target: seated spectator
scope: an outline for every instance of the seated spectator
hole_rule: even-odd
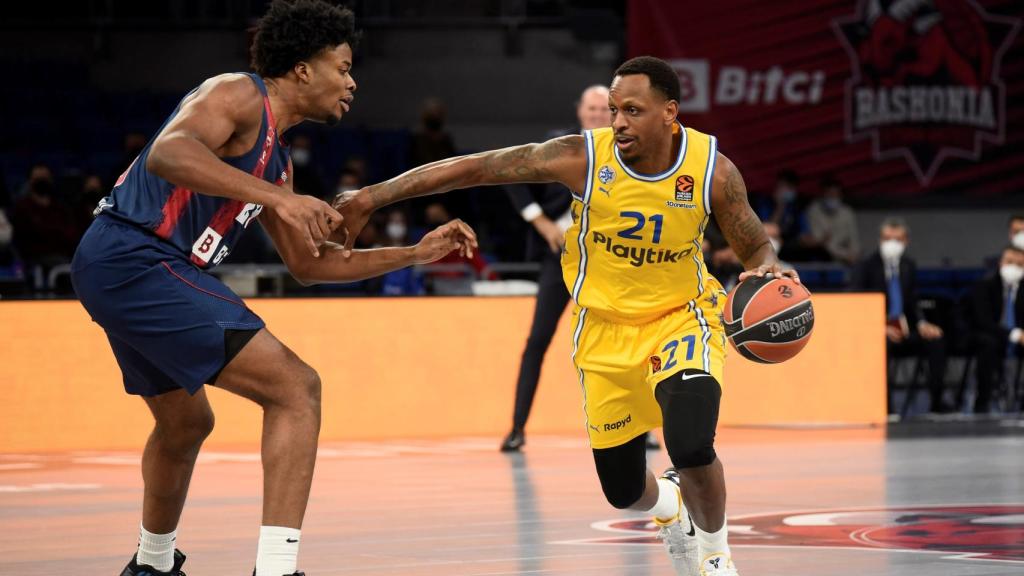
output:
[[[1024,325],[1024,293],[1021,289],[1021,281],[1024,276],[1024,251],[1012,245],[1003,250],[999,264],[999,272],[988,276],[977,284],[968,297],[968,314],[972,329],[972,338],[976,354],[977,394],[974,404],[974,412],[980,414],[989,413],[993,389],[1000,366],[1005,360],[1020,357],[1022,350],[1022,329]]]
[[[413,133],[411,145],[410,158],[413,168],[421,165],[455,156],[456,150],[452,135],[445,129],[446,109],[444,104],[440,99],[432,98],[425,101],[422,106],[419,126]]]
[[[1010,216],[1008,223],[1008,244],[1024,251],[1024,213],[1018,213]],[[985,268],[994,271],[998,270],[1001,258],[1001,254],[996,254],[986,258],[984,262]]]
[[[357,191],[363,187],[363,182],[359,175],[355,171],[348,169],[343,169],[339,176],[337,186],[335,192],[338,194],[351,191]]]
[[[809,230],[805,243],[807,249],[824,250],[831,260],[849,265],[855,264],[859,257],[860,247],[855,212],[843,202],[841,185],[838,181],[830,178],[822,181],[822,196],[810,204],[806,214]]]
[[[290,152],[293,168],[292,180],[295,192],[323,199],[330,200],[326,197],[327,191],[323,177],[318,167],[313,161],[314,154],[312,148],[312,142],[309,137],[303,134],[298,134],[292,140],[290,147]]]
[[[423,279],[415,267],[407,267],[384,274],[381,278],[380,287],[380,294],[387,296],[413,296],[425,294]],[[384,246],[391,247],[397,247],[410,245],[406,215],[400,210],[393,210],[388,213],[385,228],[385,235]]]
[[[74,200],[73,213],[76,229],[76,245],[94,219],[94,213],[100,200],[110,192],[104,186],[98,175],[89,175],[83,180],[80,192]]]
[[[781,233],[781,231],[777,225],[772,222],[765,222],[763,224],[765,232],[773,248],[777,255],[780,254],[783,244]],[[793,268],[792,265],[780,258],[779,262],[783,270],[788,270]]]
[[[1024,250],[1024,213],[1016,213],[1009,218],[1008,229],[1009,241],[1011,245],[1020,250]]]
[[[14,262],[14,256],[12,240],[13,236],[13,227],[7,217],[5,208],[0,207],[0,268],[8,268],[12,266]],[[7,275],[7,274],[0,270],[0,275]]]
[[[916,263],[905,254],[909,239],[909,230],[905,222],[897,217],[884,220],[880,230],[879,248],[859,264],[854,270],[852,288],[859,291],[880,292],[885,293],[886,318],[885,333],[888,357],[917,357],[919,362],[927,359],[929,378],[928,382],[931,399],[930,411],[938,413],[949,412],[952,408],[943,400],[943,386],[946,364],[946,346],[942,329],[924,319],[920,313],[916,282]],[[889,413],[895,413],[890,397],[893,391],[889,390]],[[889,382],[894,380],[890,373]]]
[[[29,273],[30,282],[35,289],[45,288],[44,279],[54,266],[69,263],[75,249],[76,227],[69,208],[55,197],[55,186],[49,170],[33,170],[34,178],[30,178],[28,193],[16,202],[12,217],[15,246]]]

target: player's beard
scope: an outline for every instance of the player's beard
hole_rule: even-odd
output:
[[[340,115],[336,115],[330,112],[324,120],[324,123],[328,126],[334,126],[338,124],[341,119]]]

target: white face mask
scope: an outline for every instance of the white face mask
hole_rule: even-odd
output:
[[[342,194],[346,192],[349,192],[358,190],[358,188],[353,186],[339,186],[337,189],[337,194]]]
[[[298,148],[291,151],[291,158],[294,165],[301,167],[307,165],[310,159],[310,151],[302,148]]]
[[[1024,267],[1014,264],[1008,264],[1000,267],[1000,275],[1005,283],[1011,285],[1018,285],[1024,275]]]
[[[1024,231],[1015,233],[1011,240],[1012,245],[1018,249],[1024,250]]]
[[[386,232],[389,238],[396,241],[404,239],[407,230],[404,224],[396,222],[389,222],[386,227]]]
[[[897,260],[903,255],[905,248],[905,244],[901,241],[893,239],[881,241],[879,248],[882,258],[886,260]]]
[[[778,254],[781,248],[781,241],[778,240],[772,237],[769,237],[769,241],[775,253]]]

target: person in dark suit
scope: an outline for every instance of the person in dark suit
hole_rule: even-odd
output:
[[[974,412],[983,414],[989,412],[992,392],[1000,364],[1009,358],[1019,357],[1022,352],[1022,329],[1024,325],[1024,294],[1021,281],[1024,276],[1024,251],[1011,244],[1002,251],[998,273],[990,275],[977,284],[968,297],[968,308],[972,331],[972,338],[976,354],[976,368],[978,392],[974,405]]]
[[[560,184],[510,186],[507,190],[511,201],[524,220],[531,224],[543,242],[537,243],[541,268],[538,280],[538,291],[532,325],[522,357],[517,382],[512,429],[500,445],[503,452],[519,451],[525,443],[524,429],[530,412],[538,384],[542,363],[560,318],[570,298],[562,277],[560,255],[564,245],[564,233],[572,223],[570,208],[572,199],[570,191]],[[574,128],[550,133],[549,138],[607,126],[612,123],[608,103],[608,88],[596,84],[583,92],[577,106],[578,125]],[[657,448],[657,443],[648,435],[649,447]]]
[[[909,230],[905,222],[897,217],[884,220],[880,230],[879,248],[859,264],[854,271],[852,286],[856,291],[885,292],[887,356],[892,357],[917,356],[919,361],[927,360],[929,368],[929,387],[932,412],[948,412],[952,409],[943,399],[943,384],[946,362],[946,351],[943,331],[940,327],[927,321],[920,313],[916,283],[916,263],[904,253],[909,239]],[[890,390],[889,412],[894,413]]]

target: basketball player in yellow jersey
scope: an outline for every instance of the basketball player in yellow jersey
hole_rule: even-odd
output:
[[[677,575],[736,576],[727,541],[724,470],[713,447],[722,390],[725,337],[721,315],[726,295],[717,281],[709,275],[701,254],[702,236],[712,214],[747,270],[741,278],[769,273],[797,278],[793,272],[783,272],[761,224],[749,205],[745,185],[736,166],[717,150],[716,138],[682,126],[678,120],[679,79],[669,65],[657,58],[641,57],[626,62],[616,72],[608,95],[613,126],[533,144],[449,159],[424,166],[389,181],[338,198],[335,205],[344,216],[348,247],[374,209],[406,198],[471,186],[524,182],[560,182],[574,191],[574,224],[567,232],[562,262],[564,279],[574,299],[573,357],[584,392],[587,427],[603,492],[612,506],[651,512],[658,524]],[[646,467],[643,433],[661,425],[673,468],[657,479]]]

